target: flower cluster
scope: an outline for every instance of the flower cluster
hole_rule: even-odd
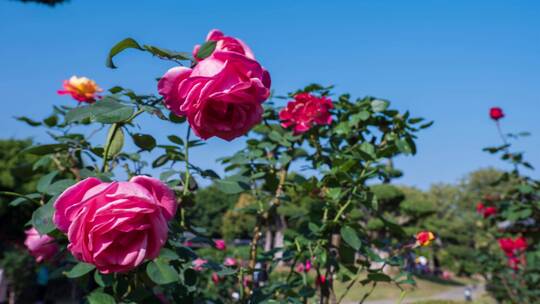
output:
[[[523,252],[527,249],[528,245],[524,237],[518,237],[514,239],[510,238],[502,238],[498,240],[500,248],[502,249],[508,259],[509,266],[516,270],[518,269],[518,266],[525,263]]]
[[[105,183],[96,178],[88,178],[70,187],[59,196],[54,205],[55,210],[53,220],[58,229],[67,234],[69,242],[68,248],[77,259],[93,264],[103,273],[122,272],[132,269],[139,265],[146,259],[152,259],[158,256],[160,250],[167,240],[168,230],[167,221],[172,219],[176,212],[177,205],[173,192],[159,180],[144,176],[136,176],[128,182],[119,182]]]
[[[263,112],[262,103],[270,96],[270,86],[271,82],[269,73],[256,61],[252,52],[241,40],[224,35],[221,31],[213,30],[207,35],[207,41],[216,41],[216,47],[210,56],[201,60],[195,56],[199,61],[193,68],[179,67],[172,68],[165,73],[158,83],[158,91],[163,96],[166,107],[179,116],[186,116],[196,135],[204,139],[215,136],[229,141],[246,133],[255,125],[261,121]],[[194,54],[198,52],[199,46],[195,46]]]
[[[477,213],[481,215],[485,218],[496,215],[497,211],[496,207],[492,206],[486,206],[481,202],[479,202],[476,207],[476,209]]]
[[[324,96],[322,97],[317,97],[308,93],[299,93],[294,96],[294,101],[290,101],[285,108],[280,111],[279,116],[283,128],[292,128],[295,135],[306,132],[315,125],[330,125],[332,121],[332,117],[329,110],[333,108],[332,100]]]
[[[103,91],[94,81],[85,77],[81,77],[73,76],[68,80],[64,80],[63,85],[63,90],[57,90],[58,94],[62,95],[67,94],[71,95],[74,99],[80,102],[93,103],[99,98],[98,93]]]

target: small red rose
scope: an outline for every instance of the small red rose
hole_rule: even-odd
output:
[[[332,121],[332,117],[329,110],[333,108],[332,99],[325,97],[317,97],[308,93],[299,93],[294,96],[295,101],[290,101],[285,108],[280,111],[279,116],[282,127],[287,128],[292,127],[295,135],[307,132],[311,128],[315,125],[330,125]]]
[[[502,109],[499,107],[492,107],[490,110],[489,115],[490,113],[490,118],[496,121],[497,121],[505,116]]]

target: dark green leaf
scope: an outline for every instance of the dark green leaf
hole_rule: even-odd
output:
[[[196,55],[197,58],[202,60],[203,59],[204,59],[211,55],[214,51],[217,43],[215,42],[217,41],[205,41],[200,47]]]
[[[185,122],[186,121],[186,117],[182,116],[178,116],[171,112],[169,114],[169,120],[174,123],[180,124]]]
[[[379,282],[390,282],[391,280],[391,278],[387,275],[383,273],[369,273],[367,277],[368,280]]]
[[[150,135],[138,133],[132,135],[132,138],[135,144],[136,145],[140,148],[144,150],[151,151],[156,145],[156,141],[154,137]]]
[[[40,126],[41,124],[42,123],[33,120],[27,117],[21,116],[19,117],[15,117],[16,120],[22,121],[26,123],[31,126]]]
[[[56,115],[52,115],[42,121],[47,125],[47,126],[52,127],[56,126],[58,122],[58,117]]]
[[[65,144],[46,144],[48,145],[44,145],[32,146],[28,148],[22,150],[21,152],[26,153],[28,153],[36,155],[44,155],[58,152],[67,150],[68,146]]]
[[[162,58],[178,60],[190,60],[192,59],[189,53],[182,52],[178,52],[157,47],[149,45],[143,45],[144,49],[154,55]]]
[[[110,68],[116,68],[113,61],[113,57],[115,56],[126,49],[131,48],[137,49],[139,50],[143,50],[143,49],[138,43],[138,42],[131,38],[127,38],[114,45],[111,49],[108,55],[106,62],[106,66]]]
[[[169,135],[167,138],[172,142],[179,145],[184,145],[184,144],[183,140],[179,137],[175,135]]]

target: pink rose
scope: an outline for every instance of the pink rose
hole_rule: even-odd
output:
[[[231,257],[227,257],[227,259],[226,257],[223,264],[226,266],[231,267],[237,266],[236,265],[238,264],[236,259],[235,259]]]
[[[33,227],[25,231],[26,238],[24,243],[31,255],[35,257],[37,262],[39,263],[43,261],[50,260],[58,251],[58,246],[52,237],[46,234],[42,235]]]
[[[270,77],[268,72],[255,60],[239,52],[224,49],[215,51],[212,55],[198,63],[193,69],[184,67],[175,67],[166,72],[158,84],[158,91],[163,96],[166,107],[178,116],[186,116],[190,125],[198,136],[205,139],[215,136],[229,141],[246,133],[255,125],[261,121],[263,111],[262,104],[268,97],[270,93]]]
[[[120,272],[127,271],[136,267],[146,259],[152,259],[158,256],[160,249],[166,242],[168,230],[167,221],[172,219],[176,211],[176,202],[173,192],[159,180],[144,176],[136,176],[128,182],[119,182],[105,183],[96,178],[88,178],[72,186],[63,192],[54,204],[55,209],[53,220],[56,226],[62,231],[67,233],[69,242],[68,248],[77,259],[93,264],[103,273]]]
[[[305,263],[305,271],[308,272],[309,272],[312,267],[312,264],[310,259],[308,259]]]
[[[203,269],[203,267],[208,261],[204,259],[198,258],[194,260],[193,259],[192,265],[193,263],[193,269],[197,271],[202,271]]]
[[[330,125],[332,121],[332,117],[329,111],[333,106],[331,99],[324,97],[317,97],[308,93],[299,93],[294,96],[295,101],[290,101],[285,108],[280,111],[279,116],[282,127],[287,128],[292,127],[295,135],[306,132],[315,125]]]
[[[216,46],[214,51],[227,51],[236,52],[246,56],[247,58],[255,59],[254,55],[250,48],[241,40],[235,37],[225,36],[220,30],[214,29],[209,32],[207,36],[206,41],[216,41]],[[198,61],[202,60],[196,57],[201,45],[195,45],[193,52],[193,57]]]
[[[221,251],[226,250],[227,247],[225,241],[221,239],[219,239],[214,241],[215,247],[216,249],[221,250]]]

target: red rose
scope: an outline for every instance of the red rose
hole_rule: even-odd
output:
[[[495,215],[497,211],[496,208],[491,206],[492,207],[486,207],[483,211],[483,217],[486,218],[491,217],[489,216]]]
[[[503,110],[499,107],[492,107],[489,112],[491,119],[497,121],[502,118],[504,117],[504,115]]]
[[[329,125],[332,121],[332,117],[329,111],[333,106],[331,99],[324,97],[317,97],[308,93],[299,93],[294,96],[295,101],[290,101],[285,108],[280,111],[279,116],[282,127],[287,128],[292,127],[294,135],[306,132],[316,124],[321,125]]]
[[[509,266],[517,271],[519,264],[524,265],[525,261],[523,253],[527,249],[528,245],[524,237],[519,237],[515,239],[509,238],[502,238],[498,240],[500,248],[501,248],[507,257]]]
[[[238,53],[242,54],[251,59],[255,59],[254,55],[250,48],[241,40],[235,37],[225,36],[220,30],[214,29],[209,32],[207,36],[206,41],[216,41],[216,46],[214,51],[229,51]],[[200,45],[196,45],[193,50],[193,57],[198,61],[202,60],[196,56],[200,48]]]
[[[482,202],[478,202],[476,206],[476,210],[478,214],[479,213],[481,214],[485,208],[484,204]]]

